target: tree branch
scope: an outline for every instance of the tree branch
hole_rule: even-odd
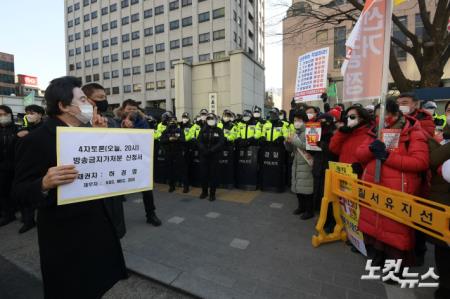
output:
[[[433,27],[430,21],[426,5],[425,0],[418,0],[420,15],[425,29],[430,36],[434,33]]]

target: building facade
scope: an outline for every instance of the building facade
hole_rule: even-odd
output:
[[[15,75],[14,60],[14,56],[10,54],[0,52],[0,95],[8,95],[15,94]]]
[[[326,14],[326,9],[329,9],[330,13],[336,12],[336,7],[348,5],[345,0],[324,0],[314,1],[314,7],[311,1],[297,0],[293,0],[292,6],[288,9],[286,17],[283,21],[283,32],[285,36],[283,43],[283,108],[288,110],[295,92],[297,65],[298,57],[310,51],[329,46],[330,50],[328,69],[328,77],[330,81],[337,83],[337,95],[338,99],[342,99],[342,77],[340,71],[343,60],[344,61],[346,49],[345,45],[346,39],[349,35],[352,29],[353,24],[349,21],[345,21],[338,25],[328,24],[323,24],[323,26],[313,26],[308,30],[302,30],[301,27],[310,28],[305,26],[305,18],[302,14],[310,10],[319,9],[320,4],[320,11]],[[395,7],[394,12],[405,26],[422,40],[426,40],[426,36],[420,16],[417,2],[413,1],[407,1],[402,4]],[[413,57],[398,47],[393,47],[400,65],[406,77],[413,80],[420,80],[420,74]],[[445,85],[450,86],[450,62],[447,62],[444,72],[443,80]],[[393,36],[405,42],[407,37],[393,24]],[[427,5],[432,18],[436,8],[430,1]],[[393,80],[390,76],[390,81],[392,84]]]
[[[173,110],[175,106],[175,63],[181,60],[188,64],[195,64],[227,58],[230,52],[237,49],[243,49],[260,64],[264,64],[264,11],[263,0],[101,0],[65,0],[66,53],[67,61],[67,74],[82,78],[83,83],[97,82],[103,85],[106,89],[110,103],[115,104],[121,103],[124,99],[131,98],[141,102],[143,106]]]
[[[26,96],[34,91],[35,95],[35,96],[39,96],[41,93],[41,91],[38,86],[38,78],[34,76],[31,76],[22,74],[18,74],[17,76],[16,85],[16,96]]]

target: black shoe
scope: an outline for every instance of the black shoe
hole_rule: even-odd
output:
[[[160,226],[162,223],[160,219],[156,216],[157,215],[153,213],[153,214],[147,217],[147,223],[151,224],[156,227]]]
[[[175,186],[170,186],[169,190],[167,191],[170,193],[174,192],[175,190]]]
[[[7,216],[0,219],[0,227],[4,226],[16,220],[16,219],[15,215],[11,215],[13,216]]]
[[[303,212],[305,213],[301,214],[300,219],[305,220],[306,220],[310,219],[314,217],[314,213],[312,212],[306,211],[308,212]]]
[[[305,210],[301,208],[297,208],[297,209],[293,211],[293,215],[299,215],[305,212]]]
[[[189,186],[184,186],[182,193],[183,192],[184,193],[188,193],[189,191]]]
[[[36,226],[36,224],[34,221],[30,223],[26,223],[20,228],[19,233],[20,234],[22,234],[30,230]]]
[[[208,193],[206,192],[202,192],[200,196],[199,197],[200,199],[204,199],[208,197]]]
[[[210,194],[209,199],[209,201],[215,201],[216,199],[216,198],[215,194]]]

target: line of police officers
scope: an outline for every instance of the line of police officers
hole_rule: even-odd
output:
[[[215,200],[216,189],[219,185],[228,188],[237,187],[243,189],[255,189],[259,187],[263,190],[283,192],[286,181],[286,156],[283,143],[290,133],[294,131],[293,125],[286,121],[286,112],[274,108],[270,110],[268,120],[264,120],[261,116],[261,110],[258,106],[251,110],[244,110],[242,115],[237,116],[229,110],[224,111],[220,120],[213,114],[203,108],[193,122],[188,113],[183,113],[180,123],[171,112],[165,112],[160,123],[151,125],[155,128],[155,181],[169,184],[169,192],[174,192],[177,183],[181,183],[183,187],[183,194],[189,192],[189,185],[202,186],[201,200],[208,197],[211,202]]]

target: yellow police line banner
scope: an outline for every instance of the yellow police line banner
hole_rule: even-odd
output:
[[[331,177],[330,181],[330,185],[325,188],[331,188],[331,193],[339,197],[343,197],[375,211],[385,216],[423,232],[430,236],[450,244],[450,206],[445,205],[378,185],[353,178],[340,174],[334,171],[328,170]]]
[[[133,129],[57,127],[57,165],[74,165],[78,172],[78,178],[72,183],[58,187],[57,204],[62,205],[139,192],[153,189],[153,168],[154,130]]]
[[[341,206],[341,218],[343,222],[348,238],[355,248],[357,248],[363,255],[367,256],[367,250],[365,246],[364,241],[363,233],[358,229],[360,212],[359,203],[349,200],[344,197],[339,197],[339,201]],[[348,176],[352,178],[357,178],[357,175],[353,173],[353,168],[352,170],[351,164],[334,162],[330,161],[329,164],[329,168],[337,173]]]

